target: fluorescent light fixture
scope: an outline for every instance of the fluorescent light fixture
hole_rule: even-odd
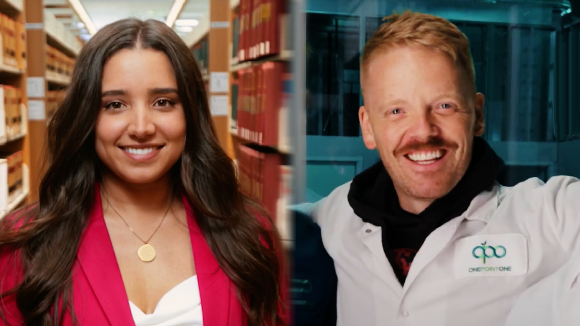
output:
[[[573,9],[569,8],[566,10],[562,11],[561,16],[563,16],[571,13],[573,11],[571,10]]]
[[[166,24],[170,27],[172,27],[184,6],[187,0],[175,0],[169,13],[166,20]]]
[[[197,26],[199,23],[200,22],[196,19],[177,19],[174,24],[177,26],[189,26],[189,27],[193,26]]]
[[[95,35],[97,31],[92,21],[89,16],[80,2],[80,0],[68,0],[68,1],[71,5],[76,13],[84,24],[87,29],[91,35]]]
[[[193,27],[191,26],[177,26],[177,30],[180,32],[188,33],[193,31]]]

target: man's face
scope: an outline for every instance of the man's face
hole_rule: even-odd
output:
[[[472,149],[473,137],[483,134],[483,94],[470,93],[467,79],[458,69],[450,57],[441,52],[417,46],[399,46],[374,55],[368,63],[363,75],[362,83],[365,106],[360,108],[359,115],[364,141],[369,150],[377,148],[383,163],[392,179],[402,207],[409,206],[410,202],[417,201],[429,203],[447,194],[459,181],[465,173],[470,163]]]

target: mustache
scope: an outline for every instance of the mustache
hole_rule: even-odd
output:
[[[440,137],[431,137],[426,141],[420,141],[414,140],[396,149],[395,156],[404,154],[408,152],[416,151],[439,149],[443,147],[453,149],[457,147],[457,145],[453,143],[449,142],[444,139]]]

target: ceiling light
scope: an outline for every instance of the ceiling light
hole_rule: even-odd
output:
[[[91,19],[90,18],[82,5],[79,0],[68,0],[71,5],[76,13],[84,24],[92,36],[93,35],[97,32],[97,31]]]
[[[179,19],[175,21],[175,25],[178,26],[197,26],[199,23],[200,22],[196,19]]]
[[[182,10],[184,5],[187,0],[175,0],[169,13],[166,20],[166,25],[170,26],[171,28]]]
[[[191,26],[177,26],[177,30],[180,32],[189,33],[189,32],[193,31],[193,27]]]

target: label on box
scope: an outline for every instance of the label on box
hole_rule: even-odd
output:
[[[216,22],[211,22],[211,28],[228,28],[229,26],[229,22],[227,21],[214,21]]]
[[[45,120],[46,116],[45,111],[45,102],[42,100],[28,100],[28,119],[31,120]]]
[[[27,30],[43,30],[44,28],[44,23],[26,23],[26,25],[25,25]]]
[[[229,89],[229,76],[228,72],[211,72],[210,75],[210,93],[228,93]]]
[[[212,116],[227,116],[228,114],[228,107],[229,109],[228,100],[228,96],[226,95],[213,95],[211,96],[210,97],[210,108]]]
[[[45,96],[45,84],[44,77],[28,77],[27,80],[27,97],[30,98],[41,98]]]

